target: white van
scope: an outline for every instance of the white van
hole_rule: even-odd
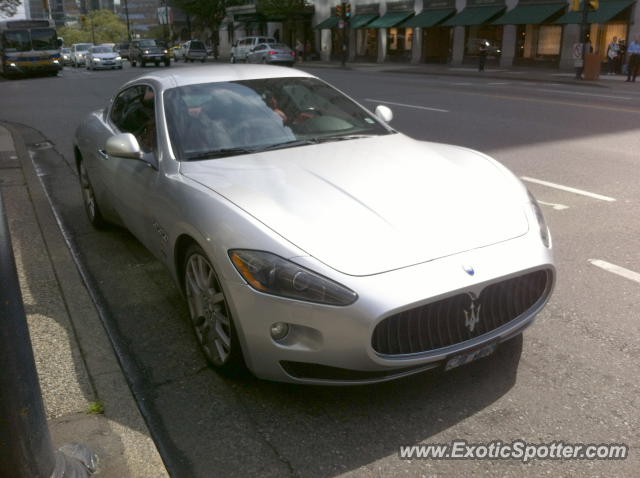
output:
[[[231,63],[241,62],[246,62],[248,53],[257,45],[261,43],[277,43],[275,39],[271,37],[255,36],[257,37],[247,37],[236,41],[232,46],[230,60]]]

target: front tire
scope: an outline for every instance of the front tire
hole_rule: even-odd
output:
[[[103,217],[97,202],[93,188],[83,161],[81,160],[78,165],[80,180],[81,192],[82,192],[84,207],[88,217],[89,221],[94,228],[99,229],[104,229],[107,225],[107,223]]]
[[[226,375],[236,375],[246,370],[240,345],[235,328],[225,296],[217,275],[210,261],[201,247],[194,243],[187,250],[183,267],[183,284],[188,303],[192,326],[201,349],[209,363],[218,371]]]
[[[131,65],[132,67],[136,67],[137,63],[135,60],[131,60]]]
[[[230,58],[230,63],[235,64],[236,62],[235,56],[232,55]]]

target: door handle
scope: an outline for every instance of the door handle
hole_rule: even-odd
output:
[[[97,151],[101,159],[106,160],[110,159],[110,155],[105,152],[107,151],[100,149],[97,150]]]

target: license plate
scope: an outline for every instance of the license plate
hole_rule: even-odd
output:
[[[454,356],[447,361],[445,367],[445,372],[452,369],[469,363],[492,354],[495,350],[498,344],[494,343],[469,352]]]

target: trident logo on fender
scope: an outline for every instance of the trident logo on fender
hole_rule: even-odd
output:
[[[480,318],[481,303],[476,306],[477,297],[472,293],[467,293],[471,299],[471,304],[469,310],[464,310],[465,318],[465,325],[472,333]]]

